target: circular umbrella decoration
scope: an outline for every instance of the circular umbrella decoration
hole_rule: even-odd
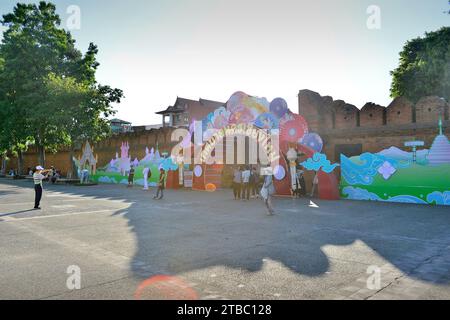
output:
[[[274,169],[274,176],[276,180],[283,180],[285,178],[286,172],[283,166],[279,165],[276,165]]]
[[[259,115],[254,124],[258,127],[264,129],[275,129],[279,127],[279,120],[271,113],[264,113],[260,115]]]
[[[239,105],[232,111],[229,119],[229,123],[235,124],[246,123],[250,123],[254,122],[255,118],[256,118],[251,109],[244,105]]]
[[[275,115],[278,119],[280,119],[288,112],[288,108],[287,103],[284,99],[280,98],[275,98],[270,104],[270,112]]]
[[[196,165],[194,169],[194,174],[197,178],[198,177],[202,176],[203,172],[202,166],[198,165]]]
[[[243,99],[247,96],[244,92],[238,91],[239,92],[235,92],[230,98],[227,103],[227,110],[231,112],[235,110],[234,109],[240,105]]]
[[[307,123],[303,117],[296,114],[292,114],[293,119],[286,122],[280,125],[280,140],[281,142],[285,141],[289,142],[296,143],[303,138],[306,133],[308,133],[308,128]]]
[[[319,153],[322,151],[323,147],[323,141],[321,137],[316,133],[308,133],[304,135],[304,137],[299,140],[299,143],[304,145]]]

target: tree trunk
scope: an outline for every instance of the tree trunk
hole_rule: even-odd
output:
[[[45,168],[45,147],[41,145],[38,145],[39,161],[39,165]]]
[[[23,174],[23,152],[20,150],[18,150],[18,170],[17,174],[20,176],[24,175]]]
[[[5,153],[2,157],[2,161],[0,174],[4,175],[6,174],[6,170],[7,160],[6,154]]]
[[[70,149],[70,165],[71,163],[70,170],[70,175],[72,179],[74,179],[78,178],[78,174],[74,160],[73,161],[75,154],[75,147],[72,145]],[[69,171],[68,174],[69,176]]]

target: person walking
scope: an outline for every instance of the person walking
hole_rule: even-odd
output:
[[[40,210],[40,202],[42,197],[43,187],[42,180],[46,179],[47,177],[48,172],[46,172],[42,166],[37,166],[36,169],[35,173],[33,174],[33,178],[35,193],[35,202],[34,209],[36,210]]]
[[[160,175],[158,187],[156,195],[155,194],[154,199],[159,200],[163,198],[163,192],[165,188],[165,170],[162,168],[160,168]]]
[[[265,173],[264,182],[261,191],[261,196],[263,199],[267,209],[268,209],[268,215],[270,216],[274,215],[274,212],[272,204],[272,196],[275,192],[275,189],[273,184],[272,171],[270,167],[265,169]]]
[[[241,187],[242,175],[240,167],[236,167],[233,174],[233,188],[234,200],[237,200],[241,198]]]
[[[133,187],[134,182],[134,178],[135,170],[133,165],[131,165],[128,176],[128,186],[126,187]]]
[[[246,167],[244,171],[242,173],[242,191],[241,196],[244,201],[247,200],[247,202],[250,198],[250,182],[251,172],[249,168],[250,167]]]

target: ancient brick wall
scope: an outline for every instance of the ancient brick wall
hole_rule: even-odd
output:
[[[413,122],[413,111],[414,105],[404,97],[400,97],[394,99],[391,103],[386,109],[387,125],[402,124],[409,124]]]
[[[378,127],[382,126],[386,124],[386,108],[376,104],[372,103],[367,103],[359,112],[360,116],[360,120],[359,127]]]
[[[142,159],[145,155],[145,148],[148,147],[149,149],[158,147],[158,149],[161,154],[165,152],[169,153],[177,142],[171,142],[171,134],[175,128],[167,127],[157,129],[152,129],[147,131],[133,132],[114,135],[111,137],[93,145],[94,150],[94,154],[98,156],[98,167],[106,165],[111,159],[115,157],[116,151],[120,156],[120,149],[122,142],[129,142],[129,155],[133,158]],[[65,175],[70,171],[71,164],[70,161],[70,151],[66,148],[62,148],[56,153],[46,152],[46,169],[53,165]],[[30,148],[24,155],[24,170],[36,167],[39,163],[38,154],[35,148]],[[18,168],[17,158],[10,156],[10,160],[7,164],[7,170]],[[81,157],[82,152],[80,145],[75,152],[75,157]]]
[[[299,95],[299,114],[305,117],[310,125],[310,130],[318,133],[324,140],[324,152],[332,161],[339,161],[339,145],[361,146],[361,152],[378,152],[386,148],[393,146],[405,149],[404,142],[411,140],[425,140],[425,147],[429,148],[438,132],[438,120],[440,115],[444,121],[444,130],[450,127],[449,114],[450,104],[438,97],[424,97],[414,104],[402,97],[394,99],[388,107],[379,106],[373,103],[368,103],[360,109],[341,100],[334,100],[328,96],[322,98],[318,93],[308,90],[300,90]],[[320,125],[320,118],[333,123],[326,126]]]

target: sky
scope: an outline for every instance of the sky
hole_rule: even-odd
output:
[[[391,101],[389,91],[391,80],[389,72],[398,66],[398,55],[406,41],[450,25],[450,16],[442,13],[449,8],[448,0],[187,0],[54,0],[64,28],[70,27],[79,49],[85,52],[92,41],[99,46],[98,60],[100,64],[97,74],[97,81],[124,90],[125,98],[117,107],[117,117],[131,122],[135,125],[161,124],[161,116],[154,113],[174,104],[177,96],[194,99],[201,98],[225,102],[235,91],[243,91],[251,95],[265,97],[270,101],[278,96],[284,98],[292,111],[298,112],[298,92],[302,89],[309,89],[355,105],[360,108],[368,101],[387,106]],[[0,14],[11,12],[17,1],[0,0]],[[74,11],[66,12],[74,5],[80,9],[79,19],[74,19]],[[379,8],[379,14],[371,8],[372,4]],[[38,1],[21,0],[25,3],[37,3]]]

